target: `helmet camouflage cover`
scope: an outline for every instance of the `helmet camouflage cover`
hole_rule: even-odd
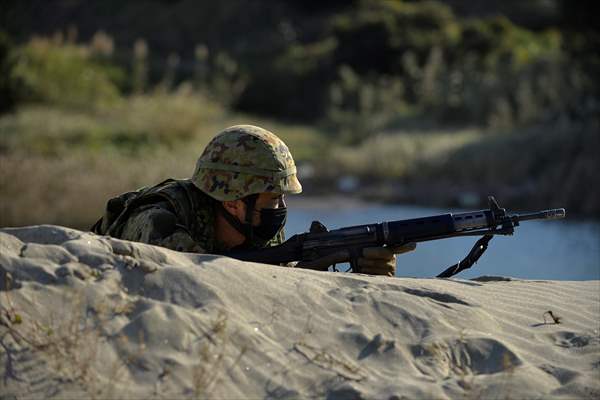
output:
[[[191,180],[198,188],[213,198],[220,201],[227,201],[236,200],[252,194],[267,192],[282,194],[293,194],[302,192],[301,183],[297,180],[295,163],[289,150],[282,140],[272,133],[260,127],[249,125],[238,125],[227,128],[217,135],[206,147],[203,153],[198,160]]]

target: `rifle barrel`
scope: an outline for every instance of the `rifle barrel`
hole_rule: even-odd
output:
[[[519,221],[523,221],[537,219],[542,219],[549,220],[560,219],[565,218],[566,212],[564,208],[560,208],[558,209],[553,209],[536,212],[532,213],[520,214],[517,215]]]

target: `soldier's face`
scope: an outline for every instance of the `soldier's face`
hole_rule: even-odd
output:
[[[271,193],[260,193],[258,197],[256,202],[255,207],[253,218],[253,225],[256,226],[260,224],[260,210],[265,209],[273,209],[281,207],[285,207],[284,195],[282,195]],[[244,211],[245,213],[245,206]]]
[[[260,223],[260,210],[265,209],[270,209],[282,207],[285,207],[284,195],[282,195],[271,193],[260,193],[256,201],[253,214],[253,219],[252,224],[257,227]],[[233,201],[227,201],[223,203],[224,207],[239,220],[243,222],[245,220],[246,212],[246,204],[241,200],[237,200]]]

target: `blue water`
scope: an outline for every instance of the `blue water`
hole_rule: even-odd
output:
[[[563,220],[547,221],[526,221],[516,228],[514,236],[496,236],[490,243],[488,250],[473,267],[460,273],[455,277],[467,279],[485,275],[506,276],[528,279],[579,280],[600,279],[600,223],[575,221],[569,220],[567,211],[567,218]],[[466,211],[407,206],[370,204],[359,203],[342,199],[316,199],[304,200],[298,198],[288,200],[288,221],[286,225],[287,236],[307,231],[312,220],[319,220],[331,229],[355,225],[412,218],[454,212]],[[449,266],[462,259],[472,247],[477,237],[444,239],[431,242],[419,243],[415,251],[398,256],[397,277],[433,277]]]

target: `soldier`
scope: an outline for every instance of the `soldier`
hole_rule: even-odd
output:
[[[218,254],[234,249],[262,248],[283,243],[286,215],[285,194],[297,194],[303,190],[297,178],[294,161],[286,145],[274,134],[259,127],[248,125],[238,125],[226,129],[213,138],[198,160],[191,179],[176,180],[169,179],[154,186],[123,194],[108,201],[105,214],[91,229],[96,233],[161,246],[179,251]],[[358,260],[362,273],[394,276],[396,262],[395,254],[414,249],[414,245],[403,249],[374,248],[365,250],[362,258]],[[324,263],[332,260],[315,261],[296,265],[303,268],[323,269]]]

